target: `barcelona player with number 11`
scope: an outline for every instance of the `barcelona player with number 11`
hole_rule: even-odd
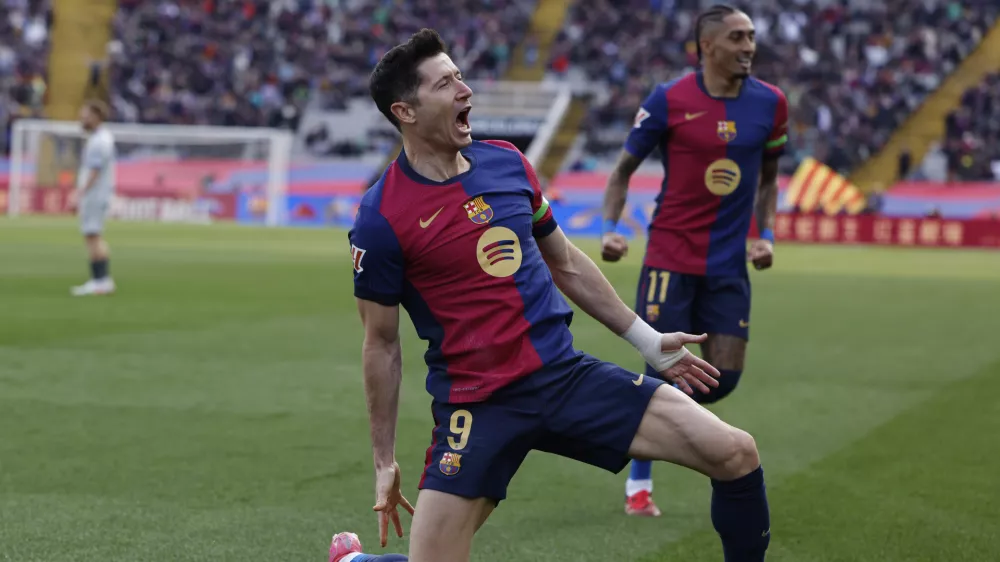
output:
[[[709,334],[702,346],[703,357],[722,372],[719,386],[692,397],[701,404],[714,403],[734,391],[742,373],[750,320],[750,285],[746,263],[748,258],[758,270],[772,265],[774,224],[777,204],[777,163],[787,141],[788,103],[783,93],[775,86],[749,76],[756,45],[753,23],[745,13],[725,5],[715,5],[698,17],[695,27],[695,38],[702,69],[665,84],[657,85],[639,109],[622,154],[607,184],[604,207],[603,260],[618,261],[628,250],[627,240],[614,229],[624,209],[629,178],[652,150],[658,147],[665,175],[651,224],[636,300],[636,313],[658,330]],[[661,513],[651,499],[652,483],[650,462],[634,460],[626,487],[626,514],[656,517]],[[747,249],[747,237],[755,207],[761,237]],[[655,370],[646,367],[646,376],[656,376]]]

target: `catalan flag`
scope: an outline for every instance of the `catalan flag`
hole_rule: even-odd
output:
[[[821,208],[827,215],[835,215],[845,208],[850,215],[856,215],[865,209],[866,201],[864,194],[852,183],[829,167],[813,158],[808,158],[803,161],[790,179],[785,195],[785,203],[803,212],[812,212]]]

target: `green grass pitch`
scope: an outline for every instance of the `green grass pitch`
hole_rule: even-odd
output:
[[[114,223],[108,228],[119,295],[109,298],[71,299],[67,288],[87,278],[84,251],[72,220],[0,220],[0,562],[283,561],[324,560],[332,532],[355,529],[374,552],[406,552],[407,540],[392,537],[386,550],[378,549],[371,458],[360,366],[361,334],[353,300],[347,235],[336,230],[270,230],[221,225],[204,227]],[[723,418],[753,433],[762,452],[769,486],[773,537],[769,560],[786,562],[987,562],[1000,555],[1000,253],[779,245],[775,270],[753,274],[754,305],[748,366],[740,390],[715,409]],[[656,496],[665,513],[659,520],[627,519],[623,513],[623,478],[547,454],[530,455],[504,503],[476,538],[474,561],[561,560],[722,561],[710,520],[708,479],[665,464],[655,467]],[[430,434],[429,398],[423,389],[422,343],[404,319],[404,385],[396,453],[412,500]],[[579,348],[638,369],[636,353],[581,314],[573,325]],[[602,266],[628,304],[633,301],[641,244],[625,263]]]

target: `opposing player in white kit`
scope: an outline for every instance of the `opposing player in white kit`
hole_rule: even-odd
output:
[[[87,136],[81,156],[77,182],[76,202],[81,232],[84,236],[90,259],[91,277],[85,284],[71,288],[71,293],[76,296],[111,294],[115,291],[115,284],[109,273],[109,248],[103,237],[104,224],[114,191],[116,150],[113,135],[103,124],[108,115],[107,105],[99,101],[87,101],[80,110],[81,124]]]

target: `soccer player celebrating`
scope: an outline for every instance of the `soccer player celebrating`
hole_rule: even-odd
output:
[[[605,189],[602,259],[613,262],[623,258],[629,248],[626,239],[614,230],[623,210],[630,177],[652,150],[658,147],[665,174],[649,230],[647,246],[637,292],[636,313],[660,332],[707,332],[707,340],[701,345],[704,358],[722,372],[718,386],[693,396],[701,404],[714,403],[731,393],[739,382],[743,368],[750,318],[750,284],[745,261],[749,258],[758,270],[772,266],[773,232],[777,201],[777,162],[787,139],[787,100],[778,88],[749,76],[755,49],[754,27],[748,15],[733,8],[717,4],[699,16],[694,30],[702,69],[665,84],[657,85],[638,111],[622,153]],[[656,516],[661,513],[651,498],[652,483],[650,462],[635,460],[626,484],[626,514]],[[747,239],[755,201],[760,237],[747,250]],[[645,375],[656,376],[655,366],[647,366]]]
[[[108,114],[108,107],[102,102],[93,100],[85,103],[80,112],[81,125],[87,136],[82,153],[77,179],[77,192],[73,198],[77,207],[81,233],[83,234],[90,258],[91,279],[82,285],[71,288],[71,293],[75,296],[100,295],[114,293],[115,284],[109,273],[109,248],[103,237],[104,223],[114,191],[115,177],[115,142],[112,134],[103,124]]]
[[[469,122],[472,94],[435,31],[422,30],[386,54],[371,73],[370,90],[378,109],[402,132],[403,150],[363,199],[350,235],[356,297],[364,329],[363,366],[372,438],[381,544],[386,544],[389,521],[402,537],[398,505],[414,514],[409,557],[410,562],[468,562],[474,534],[506,494],[508,484],[531,449],[572,458],[613,472],[622,471],[631,458],[663,460],[691,468],[709,476],[713,485],[711,515],[728,562],[762,562],[770,539],[769,512],[757,448],[750,435],[727,424],[686,396],[718,385],[716,369],[684,348],[686,343],[701,343],[706,336],[657,332],[623,303],[593,261],[570,243],[556,223],[532,167],[518,150],[506,142],[473,142]],[[419,336],[430,343],[425,355],[434,424],[415,512],[400,491],[400,473],[394,454],[401,371],[400,305],[407,310]],[[559,290],[586,313],[632,344],[663,380],[637,375],[574,349],[570,325],[572,310]],[[330,551],[330,562],[388,562],[408,559],[402,555],[367,556],[354,533],[335,534]]]

